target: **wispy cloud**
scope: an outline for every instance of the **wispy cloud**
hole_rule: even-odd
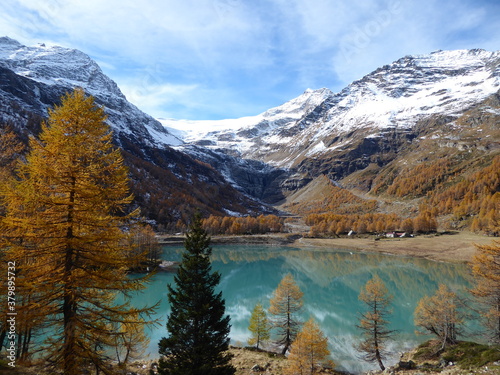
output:
[[[437,49],[482,48],[497,49],[500,35],[498,2],[489,0],[443,0],[439,2],[432,0],[354,0],[347,2],[339,0],[266,0],[251,2],[247,0],[151,0],[140,2],[133,0],[45,0],[5,0],[0,7],[0,34],[8,35],[29,45],[38,42],[53,43],[82,50],[98,61],[108,75],[115,79],[133,102],[154,115],[188,116],[200,119],[252,115],[289,100],[307,88],[328,87],[335,91],[375,69],[407,54],[427,53]]]

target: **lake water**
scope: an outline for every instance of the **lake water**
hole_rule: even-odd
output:
[[[320,248],[304,248],[230,245],[232,246],[213,246],[212,267],[221,273],[220,289],[226,302],[226,312],[231,318],[231,340],[233,345],[245,345],[250,333],[248,329],[250,314],[257,302],[268,308],[271,295],[285,274],[291,273],[304,294],[304,308],[300,315],[304,322],[313,315],[329,340],[331,355],[338,368],[352,372],[360,372],[377,367],[360,360],[353,346],[359,341],[360,333],[356,326],[359,321],[359,314],[366,308],[358,299],[359,291],[374,274],[378,274],[394,297],[389,328],[397,330],[394,343],[389,344],[396,357],[387,361],[386,365],[394,364],[399,358],[398,353],[413,347],[427,338],[415,334],[413,315],[417,302],[425,295],[433,295],[441,282],[447,285],[453,290],[460,291],[470,286],[468,266],[370,253],[362,253]],[[153,304],[161,299],[161,304],[156,316],[162,318],[161,324],[150,332],[151,342],[147,352],[153,357],[157,356],[158,341],[167,334],[165,324],[170,309],[168,304],[166,284],[173,283],[173,274],[159,272],[145,291],[134,299],[135,305]],[[177,261],[181,260],[182,247],[164,247],[163,259]]]

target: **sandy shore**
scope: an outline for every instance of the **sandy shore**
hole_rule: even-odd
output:
[[[302,238],[297,240],[293,245],[300,246],[330,247],[360,251],[376,252],[414,257],[419,257],[438,261],[453,262],[468,262],[476,252],[475,244],[483,245],[492,243],[497,238],[466,232],[460,232],[455,234],[448,234],[428,236],[417,236],[413,238],[389,239],[383,239],[375,241],[374,238],[346,238],[326,239]]]

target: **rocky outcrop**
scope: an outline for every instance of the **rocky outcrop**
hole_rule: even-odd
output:
[[[234,187],[245,194],[266,204],[274,204],[284,199],[284,195],[280,186],[284,180],[288,177],[290,171],[280,168],[276,168],[257,160],[242,159],[228,154],[224,151],[207,149],[202,147],[192,145],[180,148],[185,152],[199,160],[210,165],[216,170],[220,172]],[[270,209],[263,207],[264,212]]]

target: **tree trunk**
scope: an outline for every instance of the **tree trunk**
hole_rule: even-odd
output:
[[[29,351],[29,345],[31,341],[32,334],[32,330],[31,328],[27,328],[25,332],[25,336],[22,345],[21,358],[23,358],[28,355]]]
[[[6,325],[2,325],[0,331],[0,349],[4,346],[4,342],[7,334]]]
[[[378,330],[378,326],[376,322],[375,321],[374,332],[374,340],[375,352],[375,356],[380,368],[381,368],[381,372],[385,370],[385,367],[382,361],[378,343],[379,339]],[[377,314],[377,304],[375,303],[374,309],[376,314]]]
[[[288,295],[287,300],[287,317],[286,330],[287,330],[285,339],[285,343],[284,347],[282,351],[282,355],[285,355],[291,344],[291,324],[290,303],[290,298]]]
[[[375,353],[377,361],[382,372],[383,371],[385,370],[385,367],[382,361],[382,359],[378,348],[377,348]]]
[[[74,255],[74,249],[68,244],[65,256],[65,270],[63,282],[64,284],[64,296],[62,309],[63,311],[63,321],[64,337],[63,352],[64,374],[69,375],[75,374],[76,366],[74,362],[76,345],[75,328],[76,308],[74,282],[71,278],[75,266]],[[73,227],[73,210],[75,198],[75,193],[74,188],[76,184],[76,179],[72,176],[72,189],[70,192],[67,218],[68,226],[66,237],[68,241],[74,238]]]

